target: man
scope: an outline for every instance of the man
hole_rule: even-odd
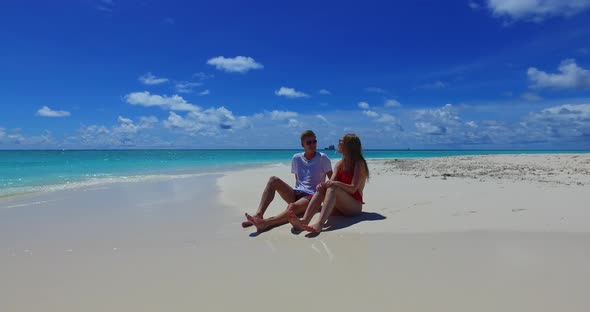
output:
[[[288,222],[288,211],[292,211],[298,215],[304,213],[308,204],[316,190],[317,185],[325,181],[326,177],[330,178],[332,175],[332,169],[330,160],[326,155],[317,151],[317,141],[315,133],[310,130],[306,130],[301,135],[301,145],[304,149],[304,152],[293,155],[291,166],[291,173],[295,174],[296,186],[293,188],[279,178],[275,176],[270,177],[262,195],[257,212],[252,216],[247,213],[245,215],[248,221],[242,223],[243,228],[254,225],[259,233],[268,229]],[[274,198],[277,191],[288,205],[286,210],[276,216],[264,219],[263,215]]]

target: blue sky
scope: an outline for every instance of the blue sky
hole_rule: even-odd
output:
[[[41,148],[299,148],[299,133],[308,128],[316,131],[320,145],[334,144],[345,132],[358,133],[365,148],[459,149],[590,149],[590,0],[355,1],[181,1],[81,0],[1,2],[0,7],[0,92],[0,149]]]

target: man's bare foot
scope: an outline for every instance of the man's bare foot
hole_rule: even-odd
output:
[[[322,226],[317,223],[316,224],[309,226],[311,225],[303,225],[302,228],[307,231],[312,233],[316,233],[318,234],[321,232],[322,228]]]
[[[253,223],[249,221],[245,221],[241,223],[241,225],[244,229],[245,228],[249,227],[253,225]],[[252,217],[256,217],[262,219],[262,216],[258,214],[257,214]]]
[[[301,221],[296,215],[293,211],[289,210],[287,213],[288,220],[291,225],[297,230],[302,231],[304,230],[304,225]]]
[[[245,213],[245,215],[249,222],[251,222],[256,228],[258,232],[262,232],[268,228],[265,221],[262,219],[258,217],[249,215],[250,214]]]

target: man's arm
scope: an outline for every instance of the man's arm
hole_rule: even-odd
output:
[[[330,180],[333,174],[333,171],[330,171],[326,173],[326,175],[328,179],[329,180]]]
[[[328,180],[330,180],[333,174],[331,162],[329,158],[325,155],[323,155],[323,160],[322,158],[323,163],[322,165],[324,172],[325,170],[326,175],[328,178]]]

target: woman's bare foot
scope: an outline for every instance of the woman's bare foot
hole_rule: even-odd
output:
[[[304,225],[301,221],[296,215],[293,211],[289,210],[287,213],[288,220],[291,225],[297,230],[302,231],[304,230]]]
[[[258,232],[262,232],[268,228],[268,226],[264,220],[258,217],[249,215],[250,214],[245,213],[245,215],[249,222],[251,222],[256,228]]]
[[[315,224],[310,226],[311,225],[303,225],[302,228],[307,231],[312,233],[316,233],[318,234],[321,232],[322,228],[322,226],[318,223]]]
[[[245,228],[249,227],[253,225],[253,223],[249,221],[245,221],[241,223],[241,225],[244,229]],[[259,214],[257,214],[252,217],[254,217],[262,219],[262,216]]]

